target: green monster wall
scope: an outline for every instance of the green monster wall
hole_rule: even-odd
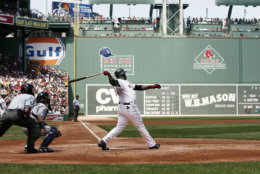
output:
[[[132,75],[128,75],[128,80],[137,84],[151,84],[155,83],[166,84],[229,84],[256,83],[260,83],[260,55],[260,39],[228,39],[222,38],[216,39],[204,38],[206,39],[186,38],[76,38],[76,77],[81,77],[98,73],[103,71],[105,67],[101,67],[101,61],[100,50],[104,47],[109,48],[114,57],[131,57],[131,65]],[[75,90],[73,83],[69,86],[69,102],[72,103],[74,91],[80,96],[80,102],[85,105],[80,111],[85,114],[86,92],[86,84],[108,84],[107,78],[102,75],[77,82]],[[66,56],[58,67],[69,73],[70,79],[74,79],[74,47],[73,38],[67,38],[62,40],[66,48]],[[18,55],[19,40],[15,39],[1,39],[1,43],[0,53],[8,53]],[[215,59],[219,66],[215,66],[216,61],[205,64],[210,58]],[[111,66],[108,70],[117,68]],[[70,112],[72,112],[72,108],[70,103]],[[202,69],[207,65],[208,69]]]

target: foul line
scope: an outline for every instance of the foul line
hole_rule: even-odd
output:
[[[98,142],[99,141],[102,139],[96,135],[86,124],[81,121],[83,120],[80,120],[81,124],[92,134],[96,139],[97,137]]]

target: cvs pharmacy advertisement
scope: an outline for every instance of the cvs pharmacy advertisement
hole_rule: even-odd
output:
[[[88,85],[90,84],[86,85],[86,115],[104,115],[108,116],[117,115],[117,112],[119,100],[118,96],[114,88],[110,85],[100,85],[94,84],[96,85]],[[139,92],[136,92],[137,102],[137,104],[140,110],[141,114],[143,114],[143,93]]]
[[[39,63],[41,65],[59,65],[62,61],[65,56],[65,47],[61,40],[58,38],[47,38],[43,37],[41,38],[29,38],[26,43],[26,55],[29,59],[30,61]],[[22,54],[22,46],[20,46],[20,57]]]

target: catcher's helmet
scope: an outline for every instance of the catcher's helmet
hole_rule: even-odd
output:
[[[33,85],[29,84],[23,84],[21,87],[21,93],[26,93],[27,94],[34,95],[34,89]]]
[[[122,68],[120,68],[115,71],[115,75],[117,78],[124,77],[122,78],[126,79],[126,71]]]
[[[43,103],[44,99],[48,99],[48,103],[50,99],[49,97],[49,93],[45,92],[42,92],[38,94],[36,99],[37,103]]]
[[[113,56],[113,55],[110,48],[105,47],[100,50],[100,55],[105,56],[103,57],[108,57]]]

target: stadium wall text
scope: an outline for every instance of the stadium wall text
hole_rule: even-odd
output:
[[[98,73],[108,69],[112,74],[115,69],[122,67],[128,71],[128,80],[136,84],[152,84],[156,83],[173,85],[176,84],[198,84],[209,84],[213,85],[230,84],[258,84],[260,81],[260,56],[260,39],[247,39],[235,38],[231,39],[223,38],[76,38],[76,51],[74,48],[73,38],[62,38],[61,40],[65,47],[65,56],[57,67],[69,73],[70,79],[74,79],[74,72],[76,72],[75,77],[81,77]],[[81,108],[80,112],[86,114],[87,107],[91,105],[86,98],[86,85],[91,84],[108,84],[107,77],[101,76],[91,78],[77,82],[74,89],[74,84],[70,85],[69,97],[70,107],[74,96],[74,91],[80,96]],[[1,39],[0,53],[19,55],[19,46],[21,43],[21,39]],[[239,108],[236,104],[234,109],[226,109],[227,113],[242,114],[244,108],[239,112]],[[185,110],[185,114],[193,113],[193,110],[200,110],[196,106]],[[181,108],[177,112],[182,114],[183,109]],[[193,90],[188,88],[183,87],[183,90]],[[76,60],[74,61],[74,52],[76,53]],[[76,63],[76,69],[74,70],[74,62]],[[235,92],[232,87],[229,91]],[[199,100],[192,100],[193,103]],[[214,86],[214,91],[218,90]],[[199,113],[199,111],[194,111],[194,113]],[[175,110],[173,116],[177,113]],[[182,107],[185,105],[178,104]],[[180,89],[178,87],[170,87]]]
[[[177,84],[171,85],[167,84],[163,84],[161,89],[149,90],[141,92],[137,91],[137,104],[139,107],[141,114],[147,116],[155,116],[194,115],[244,115],[246,114],[259,115],[260,111],[260,85],[236,84],[222,84],[218,85],[214,84],[183,84],[179,85]],[[117,115],[117,106],[119,102],[118,96],[112,86],[103,84],[103,85],[94,85],[86,85],[86,115]]]

